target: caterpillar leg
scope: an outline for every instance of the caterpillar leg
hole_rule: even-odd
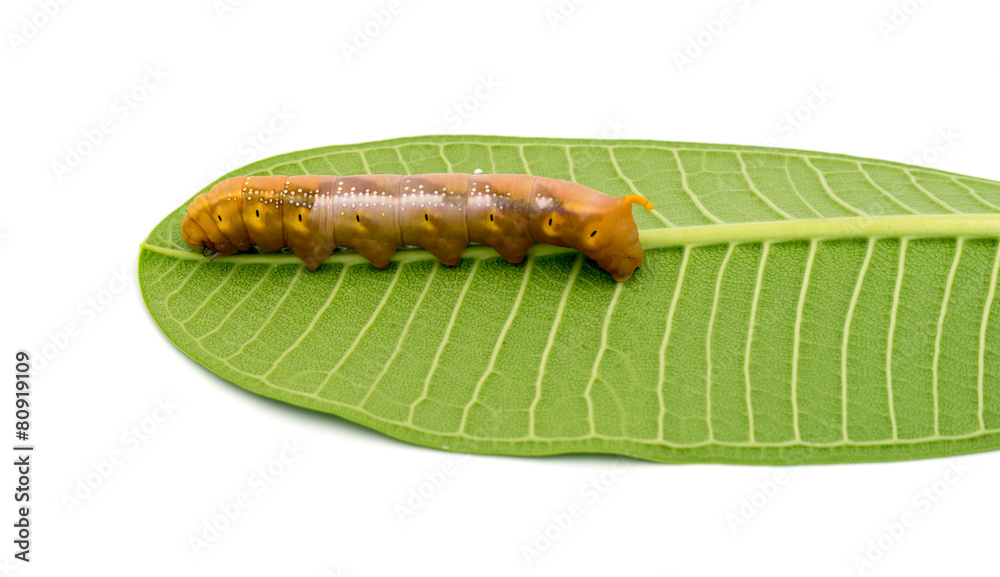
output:
[[[396,251],[396,247],[386,243],[374,242],[368,243],[359,243],[352,248],[371,263],[374,266],[379,269],[384,270],[389,266],[391,257]]]
[[[512,243],[504,243],[492,247],[508,262],[515,265],[519,265],[523,263],[526,257],[527,252],[531,244],[521,243],[516,244]]]
[[[318,260],[312,257],[308,257],[302,260],[307,270],[312,272],[317,270],[322,264],[322,260]]]
[[[447,266],[454,267],[459,265],[461,261],[461,255],[466,245],[458,246],[457,243],[439,243],[434,246],[429,246],[425,248],[443,264]]]

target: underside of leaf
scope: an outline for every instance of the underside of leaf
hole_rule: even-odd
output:
[[[811,463],[897,460],[990,450],[1000,447],[1000,307],[995,297],[1000,256],[1000,183],[895,163],[804,151],[648,141],[559,140],[474,136],[432,136],[310,150],[266,159],[227,175],[469,172],[524,173],[573,180],[611,195],[642,194],[657,206],[653,213],[635,212],[646,257],[643,265],[628,283],[616,283],[577,252],[535,245],[524,265],[511,266],[486,246],[469,247],[459,267],[444,267],[423,250],[401,250],[385,272],[375,269],[353,252],[337,252],[312,274],[291,254],[245,254],[209,261],[180,242],[179,225],[186,203],[160,223],[142,246],[138,277],[152,317],[179,348],[213,372],[258,394],[340,416],[406,441],[458,451],[523,455],[590,452],[615,453],[664,462]]]

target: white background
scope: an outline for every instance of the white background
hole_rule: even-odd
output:
[[[5,446],[12,438],[14,350],[61,346],[33,375],[32,560],[30,566],[12,559],[13,466],[0,467],[4,575],[510,575],[567,575],[858,574],[855,563],[881,535],[885,552],[864,575],[997,573],[1000,452],[963,457],[961,478],[948,476],[949,460],[793,468],[635,464],[612,477],[613,458],[569,456],[551,458],[469,457],[408,445],[329,416],[302,410],[250,394],[201,368],[168,342],[146,312],[134,279],[138,245],[162,218],[223,171],[258,158],[311,147],[440,132],[561,137],[612,137],[787,146],[910,162],[919,155],[938,168],[1000,180],[997,145],[1000,75],[995,1],[856,0],[821,3],[783,0],[646,3],[609,0],[475,3],[399,0],[397,12],[367,43],[357,33],[391,5],[385,0],[349,3],[241,1],[143,2],[10,0],[3,3],[2,102],[0,256],[3,260],[2,342],[4,382],[0,427]],[[195,554],[189,540],[242,491],[252,502],[210,546]],[[585,512],[529,567],[521,550],[575,501]],[[402,524],[394,507],[446,465],[458,469]],[[260,495],[249,478],[293,441],[305,448]],[[123,455],[114,471],[73,508],[65,502],[115,450]],[[152,424],[158,399],[177,407],[140,443],[128,429]],[[935,485],[947,493],[925,511],[912,497]],[[603,474],[609,486],[593,503],[580,488]],[[896,539],[882,534],[908,512],[917,522]],[[745,499],[759,504],[750,520],[732,530]],[[280,128],[259,151],[248,141],[270,126]],[[103,124],[110,131],[87,152],[86,135]],[[75,167],[61,171],[70,147],[86,151]],[[773,496],[756,495],[779,474],[787,475]],[[120,99],[134,89],[142,97],[130,107]],[[348,59],[344,45],[366,43]],[[78,334],[61,337],[70,322]],[[691,62],[677,66],[690,47]]]

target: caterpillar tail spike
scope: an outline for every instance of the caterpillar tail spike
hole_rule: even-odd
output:
[[[633,204],[637,204],[643,207],[648,211],[652,211],[654,206],[653,203],[641,196],[636,194],[631,194],[622,198],[624,202]]]

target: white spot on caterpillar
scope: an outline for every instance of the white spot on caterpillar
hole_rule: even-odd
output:
[[[483,170],[478,168],[474,170],[473,174],[479,175],[477,174],[483,174]]]

